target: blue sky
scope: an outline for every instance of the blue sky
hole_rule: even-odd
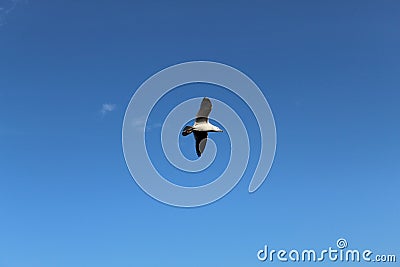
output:
[[[256,1],[250,4],[244,1],[162,2],[110,1],[4,1],[0,2],[0,55],[0,266],[280,266],[279,262],[258,262],[256,252],[266,244],[276,249],[323,249],[334,245],[338,238],[345,237],[350,247],[400,255],[400,207],[398,191],[400,184],[399,140],[400,56],[400,4],[396,1]],[[240,183],[224,198],[210,205],[191,209],[171,207],[149,197],[134,182],[125,164],[121,142],[122,124],[125,110],[136,89],[150,76],[168,66],[191,60],[209,60],[225,63],[242,71],[255,81],[268,100],[275,118],[278,142],[274,164],[265,183],[254,195],[247,192],[254,160]],[[165,97],[178,102],[207,92],[239,109],[252,126],[252,120],[243,104],[224,92],[190,84],[190,89]],[[161,103],[157,114],[167,113],[173,108]],[[226,137],[215,135],[215,143],[225,145]],[[343,264],[326,262],[314,265],[337,266]],[[211,171],[223,168],[223,159]],[[182,145],[186,147],[194,140],[186,139]],[[110,104],[106,111],[102,112],[103,104]],[[184,149],[188,157],[194,152]],[[157,135],[156,130],[148,135]]]

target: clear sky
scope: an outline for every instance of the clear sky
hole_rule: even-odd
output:
[[[337,238],[345,237],[351,248],[397,255],[400,261],[400,155],[400,104],[400,3],[396,1],[221,1],[55,1],[1,0],[0,9],[0,267],[98,266],[279,266],[285,263],[257,261],[256,252],[266,245],[274,249],[324,249],[335,245]],[[242,71],[255,81],[268,100],[275,118],[278,140],[275,161],[266,181],[255,193],[249,194],[247,190],[255,164],[253,157],[241,182],[225,197],[210,205],[189,209],[172,207],[154,200],[141,190],[131,177],[124,160],[121,141],[122,124],[126,107],[135,91],[147,78],[168,66],[191,60],[210,60],[230,65]],[[225,92],[194,84],[166,96],[164,100],[179,102],[206,93],[231,105],[250,125],[254,122],[245,105]],[[193,158],[195,152],[186,148],[194,143],[192,138],[182,140],[184,153]],[[174,106],[160,103],[155,118],[169,112]],[[214,134],[216,146],[221,150],[226,144],[226,136]],[[223,157],[211,171],[217,174],[226,163]],[[314,266],[342,266],[343,263],[323,262]],[[155,145],[160,131],[154,126]],[[163,173],[175,172],[166,166]],[[181,177],[172,175],[178,184]],[[302,263],[287,263],[296,267]],[[353,267],[366,263],[352,263]]]

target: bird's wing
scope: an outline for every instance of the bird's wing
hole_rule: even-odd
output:
[[[196,116],[196,119],[195,123],[199,124],[200,123],[207,123],[208,121],[208,117],[211,111],[212,107],[211,100],[205,97],[204,97],[201,103],[200,109],[199,110]]]
[[[199,158],[201,155],[204,151],[206,145],[208,134],[207,132],[194,132],[193,131],[196,142],[196,152]]]

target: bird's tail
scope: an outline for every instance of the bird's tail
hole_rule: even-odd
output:
[[[192,133],[193,131],[193,127],[191,126],[187,126],[183,129],[182,134],[184,136],[186,136]]]

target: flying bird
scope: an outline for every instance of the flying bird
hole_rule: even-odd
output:
[[[204,97],[201,103],[200,108],[196,116],[195,122],[193,126],[186,126],[183,130],[181,135],[186,136],[193,133],[196,141],[196,152],[199,158],[203,152],[205,148],[208,136],[208,132],[224,132],[219,128],[209,123],[208,118],[212,108],[212,105],[210,99],[206,97]]]

